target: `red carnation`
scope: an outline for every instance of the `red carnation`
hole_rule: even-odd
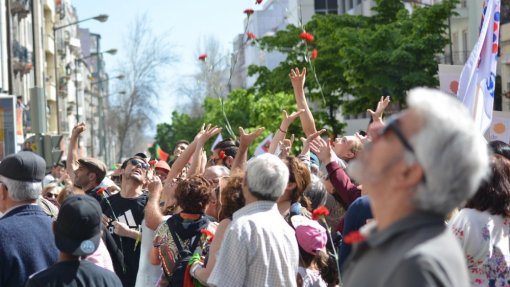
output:
[[[157,162],[156,160],[151,160],[148,162],[150,166],[154,166]]]
[[[347,244],[351,244],[358,243],[365,240],[365,236],[359,231],[352,231],[343,238],[343,242]]]
[[[247,9],[246,9],[242,12],[246,14],[248,15],[246,16],[249,16],[254,13],[254,10],[249,8]]]
[[[218,152],[218,156],[220,159],[224,159],[225,157],[225,152],[222,150]]]
[[[205,240],[206,240],[210,243],[214,237],[214,234],[209,230],[205,229],[201,229],[200,232],[202,235],[202,239]]]
[[[312,218],[313,220],[317,220],[321,218],[323,218],[329,215],[329,210],[324,206],[322,206],[318,208],[314,210],[313,210],[312,214]]]
[[[205,61],[208,56],[208,55],[204,53],[204,54],[199,55],[198,59],[202,61]]]
[[[315,60],[317,58],[318,54],[318,53],[317,49],[313,49],[310,56],[311,60]]]
[[[100,188],[96,191],[96,195],[102,198],[106,197],[105,196],[105,194],[104,194],[106,190],[105,188]]]
[[[246,34],[248,39],[253,40],[257,39],[256,38],[256,35],[255,34],[251,32],[247,32]]]
[[[314,36],[312,34],[305,32],[301,32],[300,34],[300,38],[305,41],[309,43],[314,41]]]
[[[263,1],[264,0],[256,0],[256,4],[261,4]]]

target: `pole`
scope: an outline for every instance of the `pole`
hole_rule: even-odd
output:
[[[56,112],[57,118],[57,134],[61,133],[60,112],[60,98],[59,100],[60,95],[59,90],[58,81],[57,56],[58,58],[57,45],[56,30],[54,27],[53,31],[54,49],[54,77],[56,101],[56,105],[57,113]]]
[[[450,64],[452,65],[454,64],[453,59],[453,52],[452,43],[451,26],[451,16],[449,16],[448,18],[448,22],[449,40],[449,46],[450,60]]]
[[[76,123],[77,125],[80,121],[79,110],[79,105],[78,100],[79,102],[78,85],[78,78],[77,80],[78,74],[77,70],[78,68],[79,62],[76,58],[75,60],[75,97],[76,115]]]

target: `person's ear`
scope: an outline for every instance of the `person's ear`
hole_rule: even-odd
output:
[[[412,189],[418,185],[421,181],[423,181],[424,176],[424,172],[422,167],[417,163],[415,163],[403,169],[399,176],[399,181],[398,185],[403,188],[406,189]]]
[[[229,167],[231,167],[233,163],[234,159],[232,156],[227,156],[224,160],[226,165]]]

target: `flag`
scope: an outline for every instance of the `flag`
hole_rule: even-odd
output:
[[[165,152],[160,148],[159,144],[156,144],[155,147],[155,158],[159,160],[167,161],[169,157],[169,154]]]
[[[271,133],[257,146],[255,151],[253,155],[258,156],[267,152],[268,152],[273,136],[273,134]]]
[[[224,140],[223,139],[221,133],[219,133],[217,137],[213,143],[211,147],[211,151],[214,151],[214,147],[220,142]]]
[[[473,49],[462,71],[459,82],[457,97],[470,111],[473,116],[477,128],[484,134],[489,127],[492,120],[496,80],[496,71],[499,42],[500,6],[500,0],[485,0],[484,2],[480,32],[478,40]]]

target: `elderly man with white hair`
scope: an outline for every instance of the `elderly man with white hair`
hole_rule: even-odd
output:
[[[296,286],[296,280],[299,258],[299,251],[294,231],[278,212],[276,201],[283,193],[287,185],[289,174],[288,168],[279,158],[271,154],[265,154],[250,160],[247,164],[243,185],[243,194],[245,198],[246,206],[235,212],[231,224],[225,233],[215,266],[208,280],[208,286]]]
[[[42,189],[42,181],[45,175],[46,164],[43,158],[30,151],[23,151],[5,158],[0,162],[0,212],[5,213],[0,219],[0,286],[24,286],[29,275],[45,269],[57,261],[59,252],[55,244],[52,231],[52,220],[36,203]]]
[[[344,235],[344,242],[356,243],[350,256],[347,260],[343,274],[344,286],[454,286],[459,287],[470,286],[465,259],[459,244],[444,222],[446,214],[472,196],[483,179],[488,173],[489,160],[487,147],[483,138],[476,128],[469,113],[457,99],[435,90],[419,88],[411,91],[407,99],[408,108],[389,120],[374,133],[372,142],[367,145],[357,159],[348,166],[348,173],[358,182],[363,185],[363,189],[370,198],[371,207],[375,220],[362,228],[361,233],[354,236]],[[321,152],[329,152],[328,144],[321,146]]]

